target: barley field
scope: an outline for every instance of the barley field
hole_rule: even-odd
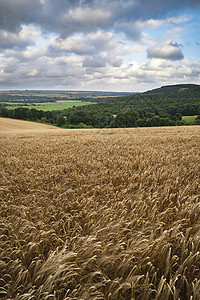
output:
[[[185,299],[196,300],[200,299],[200,147],[200,126],[185,127],[84,130],[61,130],[0,133],[1,160],[0,213],[0,298],[25,300],[36,299],[94,299],[98,300],[109,299],[164,299]]]

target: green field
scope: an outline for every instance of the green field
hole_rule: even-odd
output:
[[[193,115],[195,116],[182,116],[182,120],[186,121],[189,125],[190,124],[196,119],[197,115]]]
[[[48,111],[57,110],[61,110],[70,108],[74,106],[80,106],[93,104],[95,103],[90,102],[72,101],[65,101],[59,102],[60,101],[56,102],[38,103],[34,105],[28,105],[24,106],[23,103],[17,103],[17,105],[13,106],[6,106],[7,109],[14,109],[18,107],[21,107],[34,108],[38,110]]]

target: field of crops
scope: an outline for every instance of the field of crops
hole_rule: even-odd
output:
[[[54,130],[58,130],[58,128],[53,126],[39,123],[21,120],[12,119],[8,118],[0,118],[0,137],[1,135],[1,134],[18,133],[27,133],[25,134],[32,132],[45,132]],[[1,152],[3,151],[2,149]]]
[[[24,132],[0,134],[1,155],[0,216],[0,298],[25,300],[36,299],[102,299],[143,299],[200,299],[200,163],[200,126],[188,127],[85,130],[55,130],[44,132]]]
[[[197,117],[197,115],[193,115],[195,116],[182,116],[182,120],[186,121],[188,124],[192,124]]]
[[[10,106],[6,106],[7,109],[15,109],[18,107],[33,108],[39,110],[48,111],[57,110],[61,110],[71,108],[74,106],[82,106],[87,105],[94,104],[93,102],[71,101],[73,100],[66,101],[62,100],[64,101],[49,102],[43,103],[34,103],[34,105],[29,104],[28,106],[23,106],[23,103],[15,103],[15,105]]]

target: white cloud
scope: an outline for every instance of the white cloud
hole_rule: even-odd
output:
[[[94,48],[93,46],[89,44],[87,40],[83,38],[82,34],[79,34],[74,37],[70,37],[65,39],[60,39],[56,38],[52,41],[51,45],[57,50],[63,50],[68,52],[75,53],[79,55],[83,55],[94,52]]]
[[[150,58],[157,58],[169,60],[175,61],[176,60],[182,60],[184,57],[182,51],[177,43],[172,42],[168,42],[160,47],[158,46],[153,46],[148,48],[147,51],[147,56]]]
[[[167,18],[166,21],[168,23],[178,24],[187,22],[191,20],[192,18],[193,17],[189,14],[186,14],[182,15],[174,17]]]
[[[181,27],[176,27],[171,29],[170,29],[166,31],[166,34],[172,38],[176,38],[180,37],[185,33],[186,29],[187,28]]]
[[[30,60],[31,59],[36,59],[47,53],[47,49],[45,47],[41,47],[41,48],[33,46],[30,46],[28,47],[24,50],[20,52],[20,53],[16,55],[19,56],[22,58]]]
[[[114,56],[89,56],[87,57],[75,55],[68,56],[54,57],[49,58],[44,56],[39,59],[34,58],[31,62],[21,62],[15,59],[1,59],[1,67],[5,67],[0,72],[0,86],[10,88],[9,84],[14,85],[19,88],[23,86],[24,82],[28,88],[33,87],[36,83],[38,88],[54,88],[58,87],[67,89],[71,88],[76,89],[97,89],[125,91],[139,91],[169,83],[191,81],[191,76],[194,82],[198,83],[200,79],[200,63],[190,64],[187,59],[183,59],[180,65],[178,62],[153,58],[148,61],[150,62],[139,64],[136,60],[131,63],[125,63]],[[4,69],[10,67],[10,71]]]
[[[32,69],[31,71],[27,73],[27,76],[33,76],[33,77],[37,75],[38,74],[38,70],[36,69]]]
[[[64,17],[64,19],[70,19],[75,21],[79,23],[86,23],[90,25],[91,26],[96,26],[99,24],[97,23],[101,23],[105,22],[110,18],[111,14],[109,11],[110,10],[106,11],[104,9],[96,8],[84,7],[86,8],[78,7],[73,10],[69,10],[69,11]]]
[[[120,67],[121,66],[123,62],[121,58],[111,54],[108,56],[108,63],[112,66],[116,68]]]
[[[9,49],[15,47],[23,48],[32,43],[34,42],[32,41],[40,35],[40,32],[37,27],[36,27],[32,25],[26,26],[28,25],[22,25],[21,30],[18,32],[11,32],[4,30],[0,30],[0,49]]]

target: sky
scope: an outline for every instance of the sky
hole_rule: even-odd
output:
[[[66,90],[88,90],[128,92],[140,92],[166,85],[173,84],[189,83],[200,84],[200,0],[113,0],[0,0],[0,90],[13,89],[43,89]]]

